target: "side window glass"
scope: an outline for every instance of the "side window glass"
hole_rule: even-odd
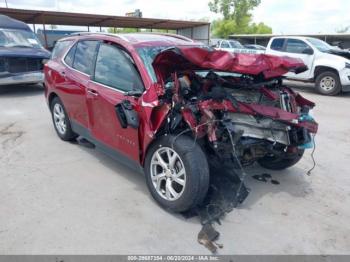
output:
[[[230,48],[230,46],[227,41],[222,41],[221,46],[221,48]]]
[[[94,58],[98,41],[93,41],[87,40],[85,41],[79,41],[77,45],[73,64],[73,68],[86,74],[91,75],[93,66]]]
[[[66,51],[68,47],[72,42],[71,40],[65,40],[67,41],[62,41],[56,42],[56,43],[51,55],[51,59],[55,59],[62,56],[65,51]]]
[[[286,52],[301,54],[303,54],[305,50],[309,49],[310,47],[304,42],[300,40],[296,39],[288,39],[287,41],[286,48]]]
[[[69,51],[64,59],[65,63],[71,67],[73,66],[75,52],[76,50],[76,45],[77,47],[76,43]]]
[[[106,44],[101,44],[99,50],[96,61],[94,80],[99,83],[112,87],[119,90],[126,91],[138,90],[143,89],[143,84],[139,74],[131,60],[131,58],[123,51],[117,47],[112,45]]]
[[[274,50],[279,51],[283,51],[283,47],[285,39],[279,38],[278,39],[274,39],[271,45],[271,49]]]

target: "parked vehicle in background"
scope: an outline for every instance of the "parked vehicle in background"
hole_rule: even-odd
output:
[[[46,47],[48,50],[52,50],[54,47],[56,42],[60,39],[76,33],[82,32],[80,29],[79,31],[65,30],[52,29],[52,30],[47,29],[44,31],[45,30],[39,28],[36,33],[37,36],[41,43],[46,43]]]
[[[248,49],[259,50],[266,50],[266,47],[260,45],[252,44],[245,44],[244,47]]]
[[[207,194],[210,178],[209,166],[220,163],[243,171],[243,167],[258,163],[265,168],[279,170],[294,166],[302,157],[305,149],[312,146],[312,134],[316,134],[318,125],[308,113],[315,105],[291,89],[282,85],[282,75],[289,71],[303,72],[305,66],[300,59],[260,56],[240,55],[238,60],[233,54],[214,50],[190,39],[176,35],[144,34],[86,34],[68,37],[57,42],[52,57],[45,65],[45,94],[52,116],[52,120],[58,136],[65,141],[73,140],[80,136],[96,147],[113,157],[145,173],[147,185],[154,199],[162,206],[173,211],[181,212],[195,207],[201,203]],[[243,201],[248,191],[240,192],[236,194],[237,201]],[[243,178],[240,182],[239,190],[245,189]]]
[[[43,63],[50,58],[50,52],[44,49],[40,42],[30,28],[26,24],[3,15],[0,15],[0,85],[19,84],[42,83],[44,79],[43,70]]]
[[[248,48],[244,46],[239,42],[235,40],[228,40],[222,39],[217,41],[216,48],[217,50],[221,50],[228,51],[234,53],[248,53],[257,54],[264,53],[264,48],[263,50],[259,49]]]
[[[343,91],[344,92],[350,91],[350,52],[339,48],[335,48],[323,41],[316,38],[306,37],[292,37],[284,36],[282,37],[275,37],[270,40],[266,50],[266,54],[281,56],[287,56],[302,59],[307,66],[308,70],[300,74],[289,73],[286,75],[289,79],[308,82],[314,82],[319,93],[326,95],[336,95]]]

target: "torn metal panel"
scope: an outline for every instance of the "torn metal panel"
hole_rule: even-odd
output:
[[[280,57],[262,54],[258,55],[252,54],[236,54],[229,52],[196,47],[178,47],[165,50],[158,55],[153,62],[153,66],[157,75],[158,79],[165,81],[169,77],[172,72],[188,70],[205,70],[210,69],[225,72],[231,72],[243,74],[254,75],[262,74],[267,79],[283,75],[288,72],[295,72],[300,73],[308,70],[302,60],[288,57]]]

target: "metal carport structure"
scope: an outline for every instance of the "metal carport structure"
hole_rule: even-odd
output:
[[[206,22],[176,20],[164,19],[117,16],[95,14],[75,13],[51,11],[17,9],[7,8],[0,8],[0,14],[6,15],[10,17],[24,22],[28,24],[42,24],[45,32],[45,25],[87,26],[88,27],[100,27],[101,32],[102,27],[125,28],[152,29],[176,30],[177,34],[185,36],[208,44],[210,36],[210,23]],[[45,40],[46,44],[47,47],[47,40]]]

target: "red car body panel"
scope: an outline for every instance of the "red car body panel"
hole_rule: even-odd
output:
[[[306,67],[300,60],[289,58],[283,58],[265,55],[235,54],[222,51],[211,51],[201,48],[193,48],[199,43],[189,43],[180,39],[174,39],[172,43],[155,39],[151,41],[139,41],[131,35],[119,38],[114,36],[100,35],[94,35],[92,39],[113,43],[123,48],[133,59],[143,82],[145,90],[142,96],[138,98],[132,97],[106,87],[91,80],[90,77],[67,66],[62,61],[62,57],[50,60],[45,66],[44,70],[46,78],[45,83],[48,102],[53,94],[59,96],[65,106],[70,119],[77,122],[89,131],[91,135],[102,143],[123,154],[129,158],[142,165],[148,148],[154,139],[155,135],[164,122],[170,109],[169,105],[160,105],[159,96],[164,94],[163,85],[166,77],[178,70],[198,70],[209,69],[253,75],[261,74],[266,78],[280,76],[291,70],[302,70]],[[236,109],[227,99],[220,103],[208,100],[199,103],[199,107],[206,117],[210,117],[210,110],[216,109],[247,113],[252,115],[259,114],[280,120],[290,122],[294,125],[304,126],[312,133],[317,132],[317,124],[298,122],[299,115],[292,112],[287,112],[277,108],[258,105],[240,103]],[[144,46],[177,46],[177,51],[170,50],[163,52],[156,57],[153,64],[158,79],[158,83],[153,82],[135,48]],[[117,119],[115,114],[115,106],[123,101],[128,99],[140,116],[140,124],[138,129],[129,128],[123,129]],[[185,120],[191,128],[200,131],[199,127],[203,122],[198,123],[186,107],[182,111]],[[300,105],[313,103],[294,93],[296,103]],[[78,40],[88,40],[92,36],[71,37],[72,44]],[[215,135],[213,131],[200,129],[208,132],[209,140],[215,140]]]
[[[163,52],[156,57],[153,64],[159,80],[164,80],[172,73],[175,71],[194,70],[215,70],[225,72],[232,72],[241,74],[256,75],[263,74],[266,79],[286,74],[288,72],[295,70],[306,70],[306,66],[301,59],[286,57],[280,57],[269,55],[259,54],[246,54],[234,53],[218,50],[208,50],[203,48],[193,47],[178,47],[178,48]]]

